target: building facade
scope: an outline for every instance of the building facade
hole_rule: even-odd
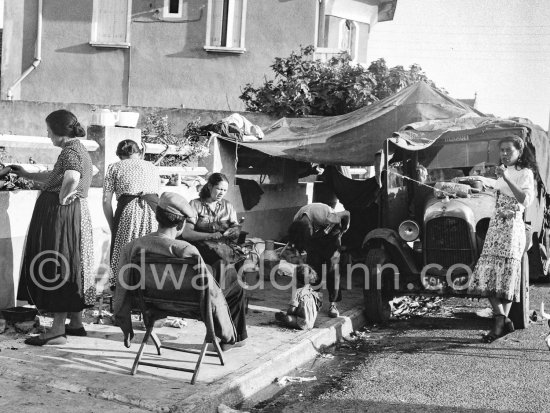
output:
[[[257,84],[270,74],[270,66],[276,56],[287,56],[301,46],[317,45],[318,57],[325,58],[345,50],[358,62],[365,63],[369,32],[375,23],[392,19],[398,0],[48,0],[5,0],[0,89],[0,99],[42,102],[64,102],[109,105],[192,108],[239,111],[245,109],[239,98],[241,87],[248,83]]]

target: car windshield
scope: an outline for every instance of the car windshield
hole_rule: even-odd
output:
[[[423,167],[427,171],[423,175],[427,175],[424,181],[430,183],[441,181],[449,181],[455,178],[465,176],[479,175],[489,177],[495,177],[495,168],[499,163],[499,140],[491,140],[489,141],[475,141],[447,143],[443,145],[434,145],[424,150],[418,152],[418,164],[417,171]]]

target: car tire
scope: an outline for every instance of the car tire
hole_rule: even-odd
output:
[[[365,274],[365,281],[369,280],[368,285],[364,285],[363,292],[364,296],[365,314],[367,321],[374,323],[386,323],[389,321],[391,314],[391,308],[389,304],[389,299],[383,293],[382,288],[377,288],[377,265],[383,265],[389,262],[389,256],[384,250],[379,248],[369,250],[365,262],[369,272],[367,279],[367,274]]]

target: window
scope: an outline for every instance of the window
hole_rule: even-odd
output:
[[[131,0],[93,0],[93,12],[90,43],[92,46],[107,47],[117,47],[128,48],[130,44]]]
[[[353,60],[356,60],[357,52],[356,54],[357,36],[357,25],[354,21],[350,20],[341,20],[340,24],[339,49],[347,52],[351,56]]]
[[[215,52],[244,53],[245,49],[245,29],[247,0],[208,0],[207,30],[205,50]]]
[[[164,0],[163,14],[163,18],[182,18],[183,14],[183,0]]]

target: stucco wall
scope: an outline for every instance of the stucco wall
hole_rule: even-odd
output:
[[[112,110],[133,111],[140,113],[138,128],[141,128],[144,124],[147,114],[158,111],[166,116],[173,125],[173,133],[181,133],[187,124],[199,118],[202,125],[216,122],[234,112],[228,111],[152,107],[148,106],[142,107],[136,107],[120,105],[102,105],[96,106],[91,104],[59,102],[5,101],[0,101],[0,134],[39,136],[47,136],[46,132],[45,119],[48,114],[55,110],[64,108],[74,113],[85,128],[90,125],[92,117],[92,111],[95,107],[108,108]],[[253,123],[265,128],[275,122],[277,119],[261,113],[239,112]]]
[[[203,108],[234,111],[244,109],[238,97],[242,86],[249,82],[258,83],[270,72],[269,66],[276,56],[285,56],[300,46],[314,44],[317,0],[248,0],[245,53],[241,55],[204,52],[206,32],[206,7],[199,22],[173,23],[160,22],[131,24],[131,47],[127,49],[96,48],[89,45],[92,15],[92,0],[46,0],[43,7],[42,63],[15,90],[15,99],[34,101],[65,102],[144,106]],[[3,50],[5,54],[1,76],[1,96],[4,100],[8,88],[32,62],[36,35],[37,6],[35,0],[6,0]],[[162,0],[133,0],[133,20],[147,19],[153,11],[163,4]],[[190,0],[186,2],[187,19],[198,19],[201,7],[206,6],[207,0]]]

